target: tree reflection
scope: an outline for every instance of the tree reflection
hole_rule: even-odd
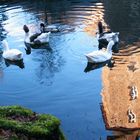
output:
[[[139,116],[138,105],[134,106],[133,102],[126,102],[129,98],[129,90],[128,85],[135,84],[139,87],[139,83],[137,82],[136,75],[137,66],[139,63],[137,58],[132,56],[139,55],[140,50],[139,49],[139,44],[140,20],[139,15],[140,17],[140,1],[136,0],[132,1],[126,0],[110,1],[112,0],[105,0],[104,3],[104,17],[105,21],[112,31],[116,31],[120,32],[121,47],[119,52],[121,52],[119,54],[115,54],[113,57],[115,61],[118,65],[118,69],[116,69],[116,71],[108,73],[110,71],[104,70],[103,76],[104,88],[102,94],[103,107],[105,107],[105,110],[101,110],[104,118],[106,129],[112,130],[113,132],[112,136],[107,136],[107,140],[138,140],[139,138]],[[135,123],[129,123],[128,118],[127,111],[129,107],[133,107],[133,109],[137,115],[137,122]],[[128,70],[126,73],[125,66]],[[137,102],[138,104],[138,99]],[[116,130],[118,131],[113,131]]]
[[[8,19],[8,18],[3,7],[4,7],[6,6],[1,6],[0,4],[0,77],[2,77],[3,73],[2,71],[4,63],[2,55],[2,50],[3,48],[1,46],[1,41],[6,37],[7,33],[4,28],[3,26],[3,22]]]
[[[55,73],[59,72],[61,67],[63,66],[65,62],[62,57],[62,55],[61,57],[58,50],[53,50],[49,48],[45,48],[47,49],[38,49],[33,56],[34,56],[35,54],[36,58],[34,58],[34,62],[35,60],[39,65],[36,70],[36,74],[37,78],[40,83],[40,84],[44,84],[49,86],[50,85],[53,83],[53,78],[55,74]]]
[[[104,13],[105,13],[104,17],[106,22],[110,27],[111,30],[115,31],[119,31],[120,33],[121,40],[125,42],[125,44],[130,44],[134,42],[134,41],[138,41],[139,37],[140,27],[140,17],[139,19],[140,13],[140,1],[136,0],[131,1],[129,0],[121,0],[115,1],[109,0],[105,0],[104,3],[105,10]]]
[[[3,26],[3,22],[8,19],[8,18],[2,5],[1,7],[0,5],[0,41],[1,41],[6,37],[7,33],[4,28]],[[6,6],[4,6],[4,7],[5,7]]]

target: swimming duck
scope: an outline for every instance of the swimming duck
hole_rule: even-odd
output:
[[[111,59],[112,55],[112,47],[115,43],[115,41],[118,35],[116,34],[115,34],[110,42],[108,43],[107,48],[106,50],[102,50],[104,49],[100,50],[94,51],[90,53],[84,55],[87,57],[88,61],[88,62],[93,63],[99,63],[104,62],[110,59]]]
[[[27,25],[25,25],[24,24],[23,29],[25,32],[25,37],[24,42],[31,45],[40,45],[44,44],[49,43],[49,40],[50,32],[46,33],[41,33],[43,32],[32,34],[29,33],[29,29]]]
[[[40,23],[40,30],[42,33],[49,32],[53,33],[60,32],[59,28],[57,26],[53,25],[49,25],[45,27],[45,24],[44,23]]]
[[[132,110],[128,109],[127,113],[129,118],[129,122],[131,123],[135,123],[136,121],[136,116],[135,112],[134,114]]]
[[[3,40],[2,43],[2,45],[4,49],[3,54],[2,53],[3,58],[7,59],[8,60],[13,61],[22,60],[23,59],[23,55],[21,51],[17,49],[10,49],[8,45],[8,42],[5,40]]]
[[[138,99],[138,91],[136,86],[132,86],[131,89],[130,93],[131,99],[132,100],[136,99],[137,97]]]
[[[99,42],[99,49],[103,49],[102,48],[107,46],[110,40],[112,40],[112,38],[115,34],[119,35],[119,32],[113,32],[109,31],[107,32],[103,32],[103,27],[102,22],[98,22],[98,27],[99,33],[97,33],[97,38]],[[117,36],[115,44],[113,46],[113,50],[114,52],[118,52],[117,43],[118,45],[119,40],[118,36]]]

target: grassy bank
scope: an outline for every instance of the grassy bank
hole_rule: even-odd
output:
[[[6,138],[13,139],[22,139],[22,137],[23,137],[27,139],[31,139],[32,138],[42,140],[65,140],[64,136],[59,127],[60,125],[60,120],[55,117],[51,115],[47,114],[38,114],[28,109],[18,106],[2,106],[4,107],[0,107],[0,135],[1,135],[0,139],[8,139]]]

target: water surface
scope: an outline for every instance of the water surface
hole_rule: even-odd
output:
[[[131,19],[134,19],[135,23],[138,23],[138,19],[132,14],[125,12],[126,4],[122,4],[120,0],[119,5],[120,9],[117,9],[116,4],[109,1],[101,2],[98,0],[63,0],[59,1],[55,0],[51,1],[47,0],[22,1],[14,0],[12,1],[0,2],[0,39],[3,40],[4,38],[8,41],[10,48],[17,48],[24,53],[24,60],[23,58],[24,68],[11,64],[6,65],[6,64],[2,57],[2,48],[0,45],[0,105],[13,105],[18,104],[30,108],[39,113],[50,113],[61,119],[61,126],[68,140],[96,140],[100,138],[106,139],[107,135],[111,135],[111,132],[106,131],[104,125],[100,108],[101,98],[100,93],[102,89],[101,72],[101,68],[85,73],[84,71],[87,65],[87,61],[84,54],[98,49],[97,47],[98,43],[95,36],[91,36],[90,32],[95,32],[96,28],[90,28],[91,25],[97,24],[98,19],[103,21],[106,26],[115,31],[119,31],[121,34],[121,42],[130,43],[134,40],[138,40],[138,32],[134,32],[133,33],[132,23],[129,23]],[[33,29],[38,26],[42,22],[58,26],[64,30],[59,33],[52,33],[50,37],[50,48],[40,49],[32,49],[31,55],[26,55],[24,48],[24,33],[22,29],[23,25],[27,24]],[[128,21],[119,22],[123,14],[126,17]],[[121,8],[124,13],[115,18],[114,15],[119,13]],[[127,33],[132,32],[133,38]],[[90,29],[88,33],[84,29],[88,28]],[[123,26],[126,22],[130,24]],[[137,30],[133,30],[138,31],[139,26],[136,26]],[[130,32],[127,32],[129,28]],[[130,42],[130,37],[132,41]],[[129,11],[129,4],[128,9]]]

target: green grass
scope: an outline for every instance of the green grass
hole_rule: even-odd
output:
[[[29,137],[41,138],[44,139],[44,138],[47,140],[63,140],[65,139],[60,129],[59,130],[60,123],[59,119],[51,115],[47,114],[37,114],[28,109],[24,108],[20,106],[3,106],[5,107],[0,107],[0,128],[4,129],[5,130],[11,130],[16,133],[19,133],[24,134]],[[21,120],[18,118],[22,118]]]

